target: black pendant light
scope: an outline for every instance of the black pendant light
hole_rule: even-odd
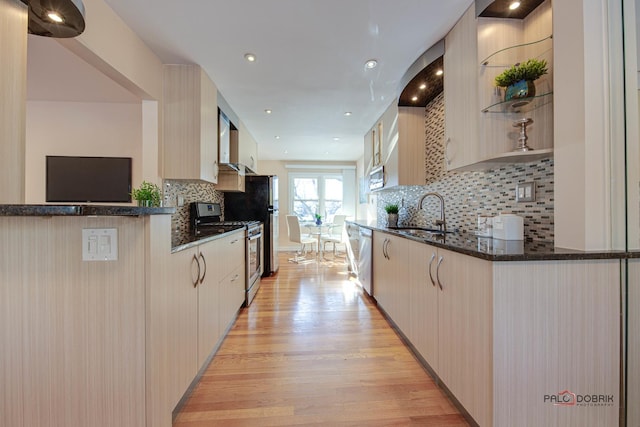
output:
[[[29,6],[28,11],[28,30],[30,34],[48,37],[61,38],[69,38],[78,36],[85,30],[85,12],[82,0],[20,0]]]

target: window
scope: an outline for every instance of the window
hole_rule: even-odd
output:
[[[314,214],[321,214],[323,221],[331,222],[335,214],[342,212],[343,206],[343,179],[342,175],[336,174],[306,174],[290,173],[289,177],[291,193],[290,200],[290,208],[302,221],[314,221]]]

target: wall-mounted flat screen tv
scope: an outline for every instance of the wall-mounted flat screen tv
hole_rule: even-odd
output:
[[[127,203],[131,201],[132,159],[123,157],[83,157],[61,156],[46,156],[46,202],[104,202]]]

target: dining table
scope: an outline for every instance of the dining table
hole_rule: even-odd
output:
[[[316,253],[318,258],[320,258],[322,254],[321,241],[322,236],[330,231],[333,225],[334,224],[328,223],[324,223],[318,224],[314,222],[305,222],[300,224],[308,230],[308,234],[317,238],[317,251]]]

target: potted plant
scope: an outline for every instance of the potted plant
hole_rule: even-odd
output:
[[[316,214],[314,215],[315,219],[315,224],[319,226],[322,225],[322,221],[321,218],[322,218],[320,214]]]
[[[147,207],[159,207],[161,199],[160,192],[160,188],[156,184],[145,181],[143,181],[139,188],[133,190],[131,194],[134,199],[138,201],[138,206]]]
[[[546,60],[530,59],[524,62],[516,64],[499,75],[495,79],[496,86],[506,88],[505,95],[505,101],[522,98],[531,97],[535,96],[535,85],[533,82],[548,72]]]
[[[387,214],[387,227],[391,228],[396,227],[397,227],[398,223],[398,218],[399,206],[396,204],[387,204],[384,208]]]

